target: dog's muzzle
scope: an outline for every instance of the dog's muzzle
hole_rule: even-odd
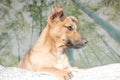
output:
[[[67,47],[72,48],[78,49],[83,47],[89,42],[85,39],[83,39],[81,40],[73,41],[73,42],[69,40],[66,42]]]
[[[69,39],[66,43],[66,46],[70,48],[73,46],[73,45]]]

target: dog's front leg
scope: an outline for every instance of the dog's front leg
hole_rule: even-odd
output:
[[[58,69],[54,67],[46,67],[44,68],[40,68],[40,71],[44,71],[52,73],[56,76],[58,80],[70,80],[72,76],[72,73],[66,69]]]

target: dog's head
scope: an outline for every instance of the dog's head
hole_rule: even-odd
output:
[[[77,28],[76,23],[78,23],[78,21],[74,16],[70,16],[68,17],[64,16],[63,9],[54,5],[52,8],[52,13],[49,15],[48,20],[48,25],[50,28],[50,34],[53,38],[56,43],[59,47],[63,47],[67,48],[65,47],[76,48],[80,48],[84,46],[87,42],[77,31]]]

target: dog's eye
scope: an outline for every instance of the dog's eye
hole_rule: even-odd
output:
[[[67,26],[67,29],[71,31],[73,30],[72,26]]]

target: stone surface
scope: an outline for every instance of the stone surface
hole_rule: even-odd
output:
[[[120,80],[120,65],[118,62],[117,64],[113,64],[102,66],[89,69],[71,69],[72,73],[73,73],[73,77],[72,80]],[[8,67],[0,66],[0,80],[56,80],[55,76],[53,74],[46,72],[33,72],[22,69],[15,67]]]

